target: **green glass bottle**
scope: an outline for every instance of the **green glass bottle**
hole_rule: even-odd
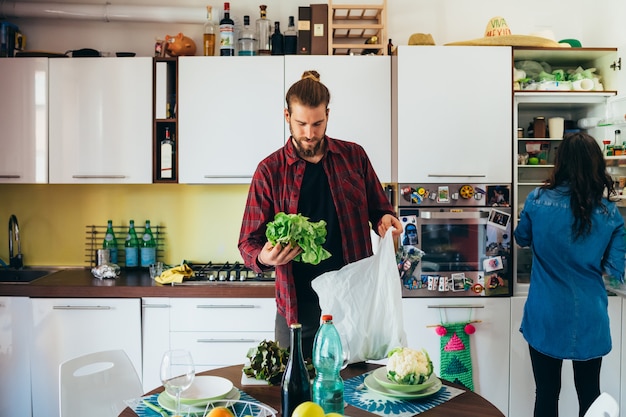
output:
[[[110,262],[114,264],[118,264],[118,251],[117,242],[112,225],[112,220],[108,220],[107,224],[107,228],[104,240],[102,245],[103,249],[109,249],[110,255]]]
[[[129,229],[126,237],[125,246],[125,267],[139,267],[139,240],[138,240],[134,224],[134,220],[130,220],[129,225]]]
[[[145,229],[144,233],[142,237],[140,251],[140,267],[147,267],[156,262],[156,241],[153,235],[151,230],[150,221],[146,219]]]

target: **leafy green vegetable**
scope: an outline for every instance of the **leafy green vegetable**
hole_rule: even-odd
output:
[[[279,244],[284,245],[298,245],[303,251],[293,260],[316,265],[323,260],[327,259],[332,255],[322,246],[326,239],[327,233],[326,226],[326,222],[322,220],[318,222],[310,222],[308,217],[298,214],[285,214],[283,211],[276,214],[273,222],[268,223],[266,231],[266,236],[269,242],[273,245]]]
[[[258,380],[266,380],[271,385],[280,385],[289,357],[289,351],[279,346],[278,342],[263,340],[258,346],[250,349],[246,355],[250,362],[250,364],[244,367],[243,371],[246,376],[254,378]],[[306,362],[306,367],[311,379],[315,376],[315,371],[311,362],[308,358]]]

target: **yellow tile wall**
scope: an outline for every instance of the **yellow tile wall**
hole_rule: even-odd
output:
[[[113,225],[127,225],[130,219],[134,219],[137,225],[143,225],[147,218],[152,224],[166,226],[164,261],[169,264],[179,264],[183,259],[220,262],[241,260],[237,247],[240,225],[248,189],[248,185],[192,185],[170,184],[130,185],[14,185],[0,184],[0,258],[8,263],[8,223],[10,214],[15,214],[19,221],[22,249],[25,264],[29,266],[87,266],[85,259],[86,225],[105,225],[108,219],[113,220]],[[123,235],[117,234],[118,244],[125,239],[125,231]]]

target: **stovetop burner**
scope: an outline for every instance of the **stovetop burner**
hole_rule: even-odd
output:
[[[185,281],[198,282],[247,282],[270,281],[275,281],[275,271],[273,270],[262,273],[257,273],[238,262],[214,263],[210,262],[206,263],[186,262],[194,272],[194,277]]]

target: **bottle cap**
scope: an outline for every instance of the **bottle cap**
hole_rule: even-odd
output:
[[[293,329],[298,329],[302,327],[303,326],[299,323],[293,323],[289,326]]]
[[[332,315],[328,314],[324,314],[326,315],[322,315],[322,321],[332,321],[333,318]]]

